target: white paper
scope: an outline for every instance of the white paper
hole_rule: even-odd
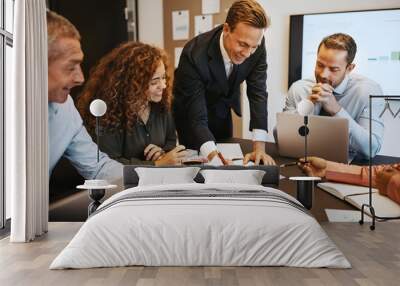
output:
[[[191,149],[185,149],[186,153],[186,157],[191,157],[200,155],[199,154],[199,152],[197,150]]]
[[[239,143],[218,143],[217,146],[218,151],[222,153],[223,157],[226,159],[232,160],[237,159],[243,159],[244,157]]]
[[[185,40],[189,38],[189,10],[181,10],[179,11],[173,11],[172,14],[172,26],[173,32],[172,30],[173,36],[173,40]]]
[[[176,47],[175,50],[175,68],[177,68],[179,63],[179,61],[183,48],[181,47]]]
[[[234,165],[247,167],[249,166],[253,166],[255,165],[253,161],[249,161],[245,166],[243,163],[243,159],[239,160],[235,160],[232,162],[233,164]]]
[[[202,0],[202,14],[210,14],[219,13],[220,11],[220,0]]]
[[[199,16],[195,16],[195,25],[194,36],[196,36],[203,33],[208,31],[212,29],[212,15],[201,15]]]

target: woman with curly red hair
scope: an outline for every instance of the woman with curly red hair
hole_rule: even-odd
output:
[[[78,108],[87,127],[93,135],[95,127],[95,118],[89,113],[89,105],[93,99],[102,99],[107,105],[107,113],[101,118],[100,149],[111,157],[125,164],[139,164],[172,165],[181,164],[182,160],[186,154],[184,146],[176,146],[176,134],[174,122],[170,112],[171,100],[171,79],[168,73],[168,63],[166,55],[162,50],[152,46],[138,42],[127,42],[116,48],[100,60],[99,64],[92,71],[88,81],[78,101]]]

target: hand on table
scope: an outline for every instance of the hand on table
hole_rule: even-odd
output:
[[[223,165],[233,165],[233,161],[229,159],[224,158],[222,154],[217,150],[215,150],[213,151],[207,155],[207,159],[209,164],[216,166]]]
[[[181,145],[178,145],[177,147],[161,156],[158,160],[155,161],[155,165],[157,166],[170,165],[180,165],[182,164],[182,160],[187,156],[187,152],[185,150],[185,146]]]
[[[160,147],[154,144],[149,144],[144,150],[144,154],[146,161],[155,161],[157,160],[165,153],[163,149]]]
[[[253,161],[255,165],[259,165],[261,162],[265,165],[276,165],[274,159],[265,152],[265,143],[263,142],[255,141],[254,144],[253,148],[253,152],[249,153],[246,154],[243,161],[243,165],[246,165],[249,161]]]

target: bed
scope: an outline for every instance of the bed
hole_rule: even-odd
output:
[[[192,182],[175,183],[166,172],[176,168],[144,168],[140,166],[125,166],[124,171],[125,190],[107,199],[84,224],[72,240],[50,265],[50,269],[112,267],[136,265],[153,266],[277,266],[348,268],[352,266],[313,217],[297,200],[276,188],[279,182],[279,169],[275,166],[262,166],[246,167],[230,166],[217,168],[209,166],[200,167],[197,174],[192,176]],[[257,172],[259,185],[251,181],[247,182],[247,172]],[[230,174],[230,181],[221,183],[221,171]],[[139,183],[145,182],[144,171],[151,185]],[[187,169],[177,167],[179,172],[189,172]],[[156,182],[163,176],[162,183]]]

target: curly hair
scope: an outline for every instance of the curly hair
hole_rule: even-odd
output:
[[[106,130],[132,130],[132,128],[137,121],[139,111],[146,107],[148,103],[146,92],[149,88],[151,80],[156,70],[161,62],[164,64],[166,72],[166,87],[163,92],[161,102],[160,100],[161,111],[170,111],[172,98],[171,91],[171,77],[169,73],[167,56],[164,51],[156,47],[138,42],[126,42],[113,50],[101,59],[98,64],[91,72],[87,83],[78,99],[78,108],[87,128],[92,132],[95,128],[95,118],[90,113],[89,106],[93,99],[102,99],[107,105],[107,112],[102,118],[102,127]]]

